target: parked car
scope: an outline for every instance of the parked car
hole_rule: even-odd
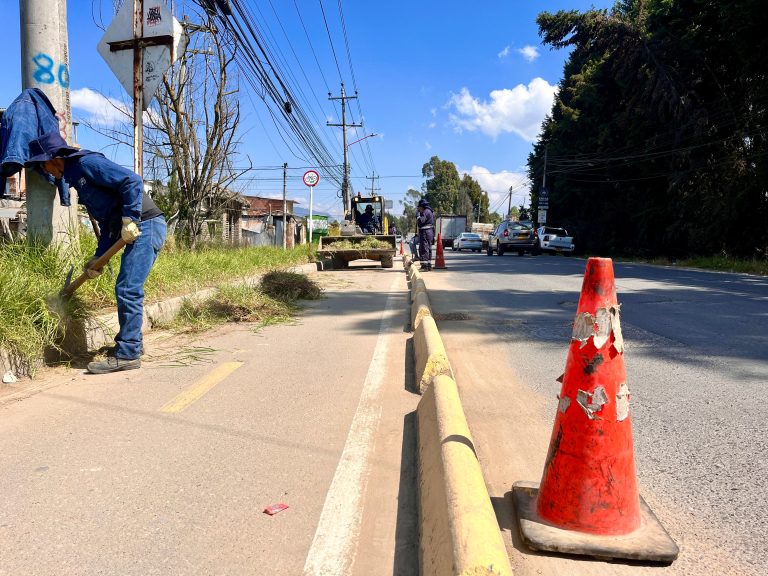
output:
[[[454,240],[453,247],[453,251],[460,251],[466,249],[472,250],[474,252],[479,252],[482,248],[482,240],[479,234],[468,232],[463,232]]]
[[[487,255],[491,256],[495,252],[500,256],[507,252],[513,251],[522,256],[527,252],[537,256],[540,252],[540,247],[536,233],[532,226],[516,221],[504,220],[489,237],[487,251]]]
[[[573,242],[573,238],[569,236],[566,229],[544,226],[537,229],[537,233],[540,249],[543,251],[553,252],[572,253],[575,249]]]

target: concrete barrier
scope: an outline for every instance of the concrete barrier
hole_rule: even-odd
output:
[[[418,462],[420,542],[420,575],[425,576],[478,576],[482,575],[509,576],[513,574],[495,514],[485,484],[460,401],[456,384],[452,378],[440,375],[434,378],[418,405]]]
[[[416,370],[415,374],[418,381],[418,389],[421,394],[428,388],[434,378],[439,375],[454,376],[442,341],[433,318],[430,314],[422,317],[413,336]]]
[[[430,303],[427,292],[425,291],[416,293],[416,294],[411,307],[411,325],[413,330],[417,329],[422,319],[426,316],[432,316]]]
[[[417,293],[427,293],[427,288],[425,283],[422,277],[418,277],[411,281],[411,303],[415,300]]]

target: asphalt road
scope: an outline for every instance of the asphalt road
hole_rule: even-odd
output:
[[[456,374],[469,423],[517,574],[632,574],[640,572],[672,574],[763,574],[768,561],[768,507],[764,506],[768,485],[768,422],[765,398],[768,382],[768,278],[628,264],[614,265],[626,347],[625,359],[632,396],[632,413],[638,474],[641,492],[683,550],[679,559],[669,568],[646,568],[587,561],[577,562],[532,554],[519,542],[511,525],[509,490],[515,480],[540,480],[560,386],[556,379],[562,373],[586,261],[559,256],[492,255],[446,252],[447,268],[425,275],[433,308]]]
[[[147,343],[148,355],[141,370],[94,377],[74,368],[48,371],[34,386],[28,384],[0,398],[0,576],[181,575],[413,574],[415,569],[417,541],[413,412],[418,399],[405,380],[408,294],[403,270],[376,268],[316,274],[326,290],[326,298],[309,304],[295,324],[272,326],[257,331],[250,325],[229,326],[192,338],[154,332]],[[271,517],[262,510],[275,503],[287,503],[289,508]]]

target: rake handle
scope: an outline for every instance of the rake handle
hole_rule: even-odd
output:
[[[87,269],[99,271],[104,268],[111,258],[121,250],[126,244],[125,240],[119,239]],[[60,295],[64,297],[69,297],[85,282],[89,279],[86,270],[73,281],[61,289]]]

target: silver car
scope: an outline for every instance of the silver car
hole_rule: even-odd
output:
[[[487,251],[487,255],[491,256],[495,252],[500,256],[507,252],[516,252],[522,257],[527,251],[533,255],[537,255],[541,252],[536,232],[530,225],[518,221],[504,220],[489,237]]]
[[[452,249],[455,251],[459,251],[467,249],[478,253],[482,248],[482,239],[478,234],[469,232],[462,233],[454,240]]]

